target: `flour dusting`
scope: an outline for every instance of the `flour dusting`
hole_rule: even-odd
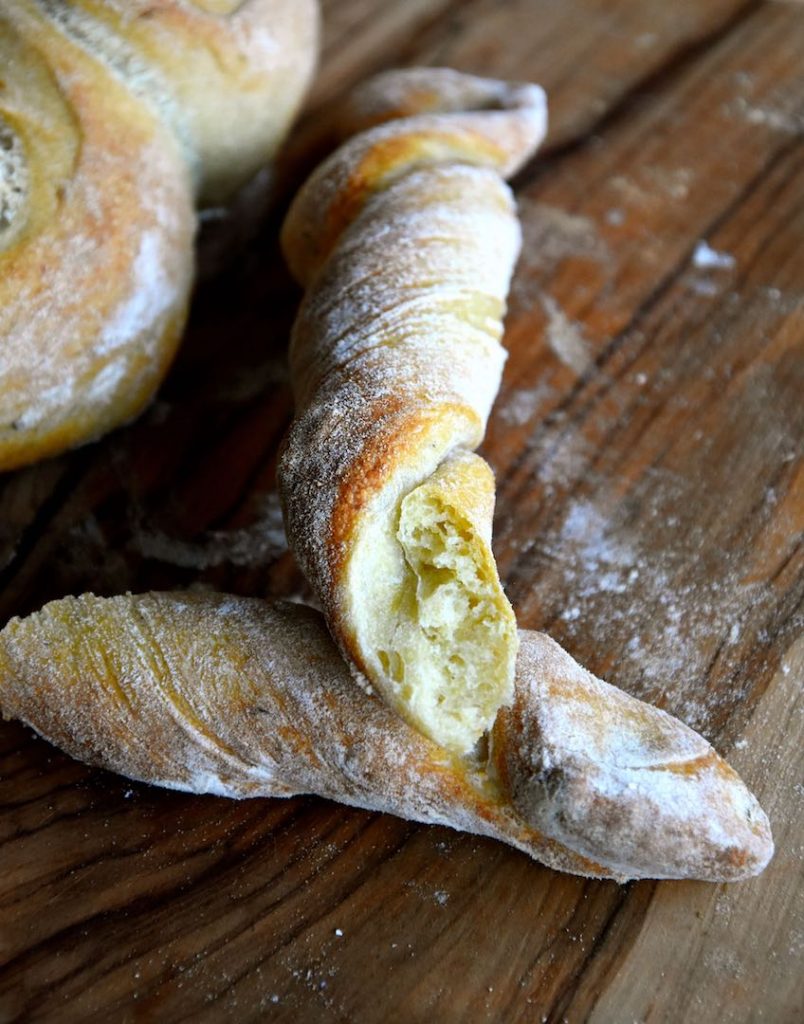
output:
[[[639,536],[624,530],[589,499],[576,498],[569,501],[561,524],[538,541],[539,557],[545,559],[552,570],[538,586],[554,587],[555,573],[561,578],[561,590],[569,596],[559,615],[566,633],[593,647],[598,633],[601,649],[611,642],[612,635],[631,636],[625,643],[621,661],[642,680],[633,691],[643,699],[662,704],[699,732],[714,720],[723,696],[693,684],[720,646],[736,650],[743,639],[742,619],[757,602],[767,600],[767,590],[757,583],[745,581],[727,565],[707,578],[690,577],[684,570],[685,560],[696,557],[689,551],[645,549]],[[740,694],[735,686],[727,695],[727,700],[739,700]],[[698,539],[688,538],[687,547],[694,547]],[[674,528],[672,519],[666,520],[668,528]]]
[[[575,372],[578,376],[582,376],[589,368],[592,358],[580,324],[570,320],[554,299],[545,292],[540,298],[547,317],[546,336],[549,346],[562,363]]]
[[[718,251],[711,247],[706,240],[702,239],[697,243],[693,253],[692,260],[693,266],[699,269],[730,269],[734,267],[736,262],[735,257],[730,253]]]
[[[804,135],[804,112],[793,105],[798,97],[792,96],[786,99],[782,98],[776,103],[771,103],[760,105],[754,105],[744,97],[740,97],[735,101],[734,108],[739,115],[750,124],[767,127],[783,134],[798,136]]]
[[[542,302],[544,283],[551,272],[568,260],[582,261],[599,264],[604,263],[609,254],[608,246],[599,233],[596,225],[590,218],[569,213],[561,208],[524,197],[518,200],[518,209],[522,226],[523,246],[511,289],[510,302],[512,309],[527,309]]]
[[[502,395],[496,407],[495,414],[497,419],[506,424],[513,426],[523,426],[529,422],[545,400],[554,394],[554,389],[547,379],[531,388],[515,388],[506,390]]]
[[[177,290],[166,269],[164,252],[171,240],[159,229],[151,229],[143,232],[131,270],[132,285],[130,294],[124,298],[104,325],[95,350],[99,355],[111,352],[124,345],[129,345],[142,334],[150,330],[156,330],[163,315],[174,306],[177,296]]]
[[[324,163],[298,193],[283,229],[284,248],[293,274],[308,287],[293,332],[290,363],[297,412],[279,468],[293,550],[328,612],[336,594],[331,543],[333,521],[349,524],[349,536],[355,538],[377,505],[420,484],[454,448],[473,448],[479,443],[498,387],[505,355],[500,343],[505,300],[521,239],[512,195],[503,178],[532,154],[544,131],[544,99],[540,89],[495,83],[451,72],[429,70],[384,75],[358,94],[371,108],[406,97],[414,106],[422,102],[422,81],[430,83],[428,105],[443,104],[444,112],[399,118],[354,136]],[[355,199],[355,172],[390,149],[395,156],[379,182]],[[326,246],[316,246],[322,222],[337,225]],[[366,487],[357,514],[347,511],[353,499],[345,494]],[[378,466],[365,487],[365,467],[371,462]],[[453,426],[438,433],[439,417]],[[488,152],[478,140],[489,140]]]
[[[277,492],[269,492],[261,501],[255,521],[247,527],[239,529],[210,531],[197,541],[186,541],[168,536],[160,532],[135,531],[131,544],[142,556],[176,566],[200,571],[223,565],[256,567],[273,563],[288,551],[279,498]]]

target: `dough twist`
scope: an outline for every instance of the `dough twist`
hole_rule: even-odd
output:
[[[546,130],[545,98],[539,87],[484,80],[439,68],[387,73],[360,89],[341,116],[343,130],[358,132],[313,174],[292,205],[283,230],[283,245],[291,270],[307,290],[293,332],[290,359],[297,410],[278,469],[290,545],[322,601],[331,630],[346,657],[413,726],[456,753],[470,753],[512,694],[517,637],[513,612],[503,594],[490,546],[493,480],[487,465],[471,452],[481,441],[506,354],[500,343],[505,300],[521,237],[513,197],[504,180],[532,154]]]
[[[514,704],[497,718],[490,767],[474,767],[412,729],[379,698],[364,693],[350,676],[319,614],[301,606],[208,594],[147,594],[103,599],[91,595],[54,601],[29,618],[12,620],[0,634],[0,710],[5,717],[20,718],[75,757],[152,784],[231,797],[283,797],[310,792],[345,803],[494,837],[548,865],[578,874],[622,880],[639,877],[734,880],[758,873],[774,850],[766,817],[739,778],[700,736],[670,716],[591,677],[546,635],[522,631]]]

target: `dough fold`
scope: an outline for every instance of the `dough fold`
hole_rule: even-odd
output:
[[[348,139],[308,180],[291,207],[281,236],[288,263],[306,292],[293,332],[290,355],[296,410],[280,462],[279,479],[290,545],[322,602],[331,631],[348,661],[412,726],[457,754],[472,755],[501,707],[512,699],[517,636],[514,614],[502,590],[489,543],[494,490],[491,472],[472,450],[481,442],[505,358],[501,340],[506,297],[521,238],[514,200],[505,180],[533,154],[545,131],[545,96],[538,87],[485,80],[444,69],[415,69],[383,74],[356,91],[339,115],[338,124]]]

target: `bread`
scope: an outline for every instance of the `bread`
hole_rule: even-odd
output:
[[[296,411],[280,461],[279,482],[290,545],[321,601],[332,633],[350,664],[414,727],[453,753],[470,755],[512,694],[517,635],[513,613],[502,591],[489,544],[494,485],[489,468],[471,452],[481,441],[505,356],[500,342],[507,290],[521,239],[514,202],[504,178],[531,156],[545,132],[545,97],[539,87],[484,80],[440,68],[386,73],[358,91],[340,115],[343,132],[358,131],[313,174],[292,204],[281,237],[290,269],[307,290],[293,331],[290,356]]]
[[[195,202],[223,202],[273,155],[309,81],[316,49],[317,16],[315,0],[208,0],[202,3],[101,0],[8,0],[0,12],[0,443],[0,470],[13,468],[94,438],[139,413],[170,366],[183,326],[193,277],[193,239],[196,227]]]
[[[282,459],[281,480],[291,541],[322,599],[345,664],[318,614],[304,608],[208,594],[65,598],[0,632],[0,712],[27,722],[74,756],[152,784],[235,797],[311,794],[496,837],[551,866],[593,877],[745,878],[761,870],[773,852],[768,821],[744,785],[703,739],[677,721],[591,678],[547,637],[517,630],[490,551],[494,478],[473,449],[481,440],[502,367],[501,317],[520,234],[505,176],[529,156],[545,128],[543,96],[535,87],[492,83],[440,70],[387,75],[358,92],[341,113],[344,130],[361,132],[315,174],[291,210],[284,236],[289,262],[308,291],[294,334],[292,361],[298,411]],[[20,0],[0,20],[0,52],[6,77],[0,126],[0,336],[7,338],[0,395],[0,456],[8,466],[85,438],[145,400],[176,342],[189,286],[194,195],[232,188],[243,172],[215,147],[214,116],[177,118],[174,100],[195,74],[162,90],[181,62],[168,59],[157,91],[139,69],[158,57],[162,29],[181,34],[198,13],[184,4],[62,3]],[[133,64],[105,46],[128,30]],[[103,62],[84,51],[102,38]],[[364,673],[382,698],[361,690]],[[208,110],[228,110],[224,94]]]
[[[29,618],[12,620],[0,634],[0,710],[5,717],[22,719],[73,756],[155,785],[239,798],[313,793],[353,805],[494,837],[555,868],[593,877],[740,879],[760,872],[774,850],[767,819],[739,778],[700,736],[663,712],[639,702],[589,675],[552,641],[540,633],[522,632],[514,704],[497,718],[490,760],[474,767],[410,728],[376,696],[366,695],[351,678],[318,613],[301,606],[207,594],[151,594],[103,599],[87,595],[55,601]]]

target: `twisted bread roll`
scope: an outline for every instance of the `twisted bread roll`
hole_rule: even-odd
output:
[[[93,438],[134,416],[151,396],[172,359],[184,323],[193,273],[194,202],[224,200],[272,156],[310,78],[315,51],[317,18],[315,0],[206,0],[198,3],[91,0],[7,0],[0,13],[0,468],[10,469]]]
[[[343,130],[359,132],[314,173],[290,208],[281,239],[292,272],[307,289],[293,332],[290,359],[297,409],[280,462],[279,477],[290,544],[323,604],[331,630],[345,656],[407,721],[442,746],[461,754],[470,753],[512,694],[517,635],[513,613],[503,594],[489,545],[494,483],[488,466],[470,452],[481,441],[505,356],[500,342],[506,294],[521,239],[513,198],[504,180],[531,155],[545,132],[545,97],[539,87],[482,80],[443,69],[384,74],[357,93],[342,115]]]
[[[349,675],[318,614],[304,607],[216,595],[149,594],[103,599],[87,595],[55,601],[27,619],[11,621],[0,634],[0,709],[5,717],[19,717],[75,757],[146,782],[194,792],[243,797],[314,793],[350,804],[498,838],[555,868],[593,877],[655,877],[735,880],[760,872],[773,851],[767,819],[739,778],[703,739],[675,719],[593,678],[544,634],[522,632],[514,704],[497,719],[491,769],[473,768],[410,728],[378,698],[363,693]]]

